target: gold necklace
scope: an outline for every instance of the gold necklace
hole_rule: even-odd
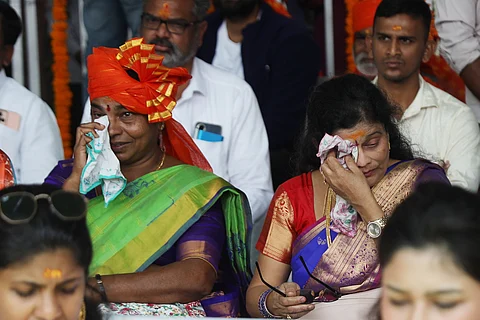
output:
[[[156,167],[155,171],[157,171],[161,169],[164,163],[166,156],[166,152],[163,152],[162,158],[160,164]]]

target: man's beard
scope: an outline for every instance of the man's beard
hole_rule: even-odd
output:
[[[156,38],[148,43],[158,45],[164,46],[170,48],[171,52],[157,52],[157,54],[162,55],[164,59],[162,64],[168,68],[181,67],[185,66],[197,53],[197,38],[196,35],[194,41],[192,41],[190,46],[184,54],[179,48],[179,47],[165,38]]]
[[[259,4],[261,0],[213,0],[214,5],[217,10],[219,10],[223,17],[229,20],[233,21],[237,21],[242,20],[250,15]]]
[[[376,77],[378,73],[378,71],[374,63],[374,61],[370,60],[364,61],[368,58],[368,54],[364,52],[361,52],[361,53],[354,57],[356,67],[359,72],[364,75],[368,77]]]

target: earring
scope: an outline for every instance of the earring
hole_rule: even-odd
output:
[[[83,302],[82,307],[81,307],[79,315],[78,320],[85,320],[86,318],[86,307],[85,302]]]

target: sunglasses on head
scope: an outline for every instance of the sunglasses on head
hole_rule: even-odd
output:
[[[48,201],[52,212],[60,219],[66,221],[77,221],[85,218],[87,211],[87,201],[84,196],[77,193],[62,190],[58,190],[48,194],[39,194],[35,195],[29,192],[22,191],[6,193],[0,197],[0,215],[1,219],[10,224],[20,224],[29,223],[36,215],[38,207],[38,200],[43,199]]]
[[[305,262],[304,258],[300,255],[300,259],[308,275],[317,282],[326,288],[318,292],[308,289],[300,289],[300,296],[304,296],[306,299],[305,304],[312,303],[313,301],[322,302],[332,302],[338,300],[342,296],[341,292],[337,290],[315,277],[309,270]],[[286,294],[282,292],[264,280],[259,267],[258,262],[256,262],[256,266],[259,276],[261,280],[268,288],[282,296],[286,298]]]

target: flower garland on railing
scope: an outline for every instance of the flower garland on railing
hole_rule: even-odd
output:
[[[64,154],[67,159],[72,156],[72,139],[70,131],[71,115],[70,110],[73,96],[69,86],[70,76],[68,68],[69,56],[67,46],[67,31],[68,25],[67,4],[68,0],[53,0],[52,11],[53,22],[51,34],[51,45],[53,56],[52,73],[53,71],[53,87],[55,112],[60,130],[62,140],[64,149]]]

